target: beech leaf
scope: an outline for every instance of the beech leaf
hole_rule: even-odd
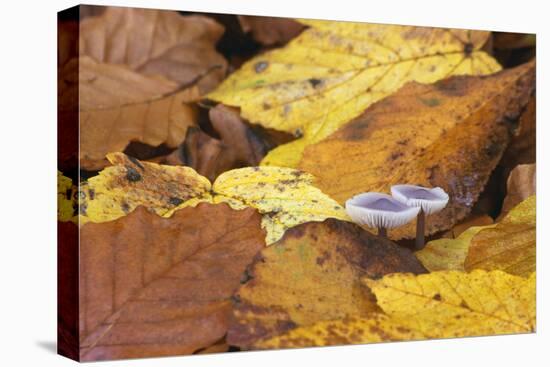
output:
[[[313,186],[313,176],[295,169],[272,167],[249,167],[228,171],[219,176],[213,184],[190,167],[161,165],[148,162],[141,162],[122,153],[111,153],[107,157],[114,166],[108,167],[82,185],[80,211],[82,221],[102,222],[112,220],[128,214],[138,206],[142,205],[162,216],[169,217],[179,209],[196,205],[201,202],[219,203],[226,202],[236,209],[251,207],[256,209],[263,215],[262,226],[267,232],[266,243],[270,244],[278,240],[288,228],[309,221],[321,221],[329,217],[350,220],[342,207]]]
[[[496,270],[502,270],[514,275],[527,276],[535,271],[536,263],[535,259],[536,251],[536,196],[533,195],[512,209],[504,219],[497,224],[486,226],[471,227],[455,239],[440,239],[429,242],[424,249],[415,253],[417,257],[429,271],[450,270],[470,271],[475,269]]]
[[[365,113],[326,139],[307,148],[299,168],[314,175],[321,190],[341,203],[357,194],[370,191],[389,192],[392,185],[401,184],[412,184],[427,187],[441,187],[450,195],[449,204],[441,211],[428,217],[426,223],[426,235],[450,228],[469,214],[479,195],[499,161],[511,135],[511,121],[519,116],[535,87],[535,63],[530,63],[489,76],[481,77],[464,76],[451,78],[429,85],[410,83],[391,96],[370,107]],[[414,221],[404,226],[388,232],[394,239],[415,237],[416,230]]]
[[[243,118],[265,127],[292,133],[300,139],[276,148],[265,157],[262,164],[296,168],[305,147],[323,139],[360,114],[371,104],[391,94],[409,81],[431,83],[452,75],[471,74],[480,75],[489,74],[500,70],[498,63],[481,49],[489,37],[489,32],[477,31],[315,20],[299,20],[309,27],[284,47],[256,56],[231,75],[206,97],[230,106],[240,107]]]
[[[123,151],[130,142],[135,141],[155,146],[165,143],[168,147],[176,147],[183,141],[188,127],[195,125],[198,117],[196,107],[191,103],[199,100],[201,94],[211,90],[225,75],[226,61],[215,51],[215,45],[223,32],[223,28],[210,18],[199,16],[184,17],[171,11],[113,7],[108,7],[101,15],[86,17],[80,24],[79,57],[65,63],[60,70],[60,119],[80,120],[80,165],[87,170],[98,170],[108,164],[104,156],[111,151]]]
[[[401,247],[384,238],[375,236],[352,223],[332,219],[328,219],[323,222],[304,223],[288,230],[280,241],[262,250],[249,270],[250,280],[242,286],[235,295],[234,318],[228,332],[227,340],[229,344],[245,348],[249,347],[256,341],[288,330],[300,326],[309,325],[318,321],[335,319],[350,316],[364,316],[378,309],[368,289],[361,284],[360,279],[365,276],[377,278],[392,272],[402,272],[421,273],[426,271],[415,258],[410,250]]]
[[[203,203],[194,208],[181,209],[170,218],[162,218],[141,207],[126,216],[107,223],[87,223],[80,228],[80,358],[85,361],[126,358],[151,357],[178,354],[189,354],[212,345],[225,335],[231,310],[230,297],[238,286],[243,272],[254,256],[264,245],[264,234],[260,227],[260,216],[254,209],[234,210],[225,204],[215,205]]]
[[[535,288],[535,273],[526,279],[498,271],[488,272],[478,270],[470,274],[450,271],[415,276],[411,274],[391,274],[379,280],[366,279],[366,282],[375,294],[379,305],[386,314],[373,314],[363,318],[352,318],[324,321],[292,330],[284,334],[257,342],[253,348],[258,349],[296,348],[314,346],[361,344],[388,341],[408,341],[412,340],[535,332],[536,317]]]

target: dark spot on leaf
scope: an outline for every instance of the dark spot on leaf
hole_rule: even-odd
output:
[[[127,180],[131,182],[137,182],[141,180],[142,178],[142,177],[138,171],[134,168],[132,167],[126,166],[127,171],[126,176]]]
[[[94,200],[95,196],[95,190],[90,188],[89,191],[89,198],[90,200]]]
[[[254,70],[255,68],[256,73],[260,73],[266,70],[269,65],[268,62],[264,61],[259,61],[261,62],[257,62],[254,66]]]
[[[469,42],[464,45],[464,54],[468,57],[472,54],[474,46],[473,45],[471,42]]]
[[[121,204],[121,209],[127,214],[129,213],[130,209],[129,205],[127,204],[129,203],[123,202]]]
[[[402,152],[393,152],[390,156],[390,160],[393,161],[394,161],[403,156],[405,154]]]
[[[264,102],[262,106],[264,110],[269,110],[271,107],[271,105],[265,102]]]
[[[321,85],[324,82],[320,79],[314,78],[312,78],[307,81],[311,84],[311,85],[314,89],[315,88]]]
[[[441,104],[441,102],[439,99],[435,98],[419,98],[421,102],[425,105],[429,107],[433,107],[437,106]]]
[[[184,200],[178,197],[170,197],[169,199],[169,203],[172,205],[177,206],[184,202]]]
[[[441,295],[438,293],[436,293],[432,298],[437,301],[440,301],[441,299]]]

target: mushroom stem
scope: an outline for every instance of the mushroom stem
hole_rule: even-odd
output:
[[[378,235],[382,237],[387,238],[387,229],[383,227],[379,227],[378,230]]]
[[[418,214],[417,218],[416,241],[416,249],[419,250],[423,248],[425,243],[425,214],[423,210],[421,209]]]

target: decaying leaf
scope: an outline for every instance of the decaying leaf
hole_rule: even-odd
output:
[[[473,269],[502,270],[514,275],[527,276],[536,270],[536,196],[533,195],[519,204],[499,223],[493,228],[485,229],[472,238],[464,265],[465,270],[469,271]]]
[[[507,274],[500,271],[487,272],[479,270],[468,274],[460,272],[448,271],[415,276],[411,274],[391,274],[379,280],[366,279],[365,281],[375,294],[379,305],[386,314],[375,314],[365,318],[351,318],[340,320],[322,321],[312,325],[295,329],[274,338],[259,341],[254,347],[260,349],[296,348],[300,347],[371,343],[375,342],[505,334],[534,332],[536,327],[535,272],[527,279]]]
[[[198,16],[184,17],[175,12],[158,10],[110,7],[100,15],[88,17],[80,23],[80,57],[65,65],[61,71],[62,79],[74,79],[80,82],[73,84],[66,96],[76,95],[79,100],[67,108],[80,108],[80,165],[87,170],[101,169],[108,164],[105,155],[113,151],[122,151],[132,140],[155,146],[165,143],[168,147],[176,147],[183,141],[187,128],[195,124],[197,119],[196,107],[189,103],[199,100],[201,94],[213,88],[224,77],[226,62],[215,50],[215,44],[223,32],[223,28],[210,18]]]
[[[249,121],[266,127],[289,132],[301,139],[274,149],[264,159],[262,164],[296,168],[305,147],[323,139],[360,114],[371,104],[393,93],[408,81],[431,83],[451,75],[472,74],[478,75],[496,72],[501,68],[494,59],[481,50],[490,32],[360,23],[313,20],[300,20],[309,27],[285,47],[256,56],[228,78],[207,97],[227,105],[240,107],[242,116]]]
[[[530,196],[536,194],[536,164],[527,164],[525,165],[518,165],[511,171],[507,181],[507,195],[503,203],[501,214],[501,216],[507,213],[518,204]]]
[[[475,269],[496,270],[502,270],[514,275],[527,276],[535,270],[536,236],[536,196],[531,196],[523,202],[510,211],[502,221],[494,225],[471,227],[455,239],[440,239],[429,242],[424,249],[415,253],[417,257],[429,271],[450,270],[470,271]]]
[[[266,46],[283,45],[295,37],[304,29],[304,25],[292,19],[275,17],[259,16],[238,15],[238,20],[244,32],[246,33],[250,32],[255,40],[261,44]]]
[[[249,166],[257,166],[265,155],[269,148],[265,141],[250,127],[240,117],[238,111],[220,104],[210,110],[209,115],[212,126],[221,139],[214,138],[196,128],[189,129],[183,145],[178,151],[181,158],[181,163],[193,168],[199,173],[212,181],[222,173],[231,169]]]
[[[308,325],[323,320],[330,320],[353,315],[364,316],[376,310],[376,305],[367,288],[361,284],[360,279],[365,276],[375,278],[394,272],[423,273],[424,269],[409,250],[398,246],[387,239],[375,236],[354,224],[333,219],[328,219],[323,222],[315,222],[305,223],[288,230],[280,241],[262,250],[248,272],[251,279],[242,286],[236,294],[236,303],[234,307],[234,319],[229,329],[227,339],[229,344],[247,348],[257,340],[283,332],[296,327]]]
[[[398,322],[394,321],[385,315],[377,313],[374,313],[362,318],[350,317],[334,320],[320,321],[310,325],[297,328],[280,335],[258,341],[253,345],[253,349],[274,349],[297,348],[320,346],[363,344],[391,341],[401,341],[405,340],[410,341],[414,340],[425,339],[424,335],[417,331],[406,328]]]
[[[189,167],[160,165],[148,162],[142,162],[120,153],[111,153],[107,157],[113,166],[105,168],[98,176],[90,178],[86,184],[82,185],[80,211],[83,221],[101,222],[113,220],[127,214],[140,205],[144,206],[162,216],[169,217],[177,210],[203,202],[217,203],[226,202],[236,209],[251,207],[256,209],[263,215],[262,226],[267,232],[266,243],[270,244],[278,240],[288,228],[309,221],[321,221],[329,217],[345,220],[349,219],[345,211],[340,205],[313,186],[313,177],[306,173],[289,168],[267,167],[250,167],[232,170],[224,173],[217,178],[213,185],[205,178]]]
[[[393,184],[413,184],[428,187],[440,186],[451,196],[448,205],[441,212],[427,217],[426,232],[430,234],[450,228],[470,212],[491,173],[499,161],[508,142],[512,127],[509,122],[518,117],[535,87],[535,63],[529,63],[490,76],[480,77],[454,77],[429,85],[410,83],[391,96],[370,107],[365,113],[326,139],[307,148],[299,168],[314,175],[321,190],[341,203],[358,193],[370,191],[388,192]],[[389,232],[393,238],[413,238],[416,232],[415,223],[413,222]]]
[[[73,184],[71,179],[65,176],[59,171],[57,173],[57,215],[58,221],[63,222],[69,221],[74,217],[76,204],[75,195],[77,191],[76,187]]]
[[[214,48],[224,31],[223,27],[209,17],[195,15],[184,17],[173,11],[122,7],[108,7],[101,15],[84,19],[81,23],[80,32],[80,54],[89,56],[101,63],[127,66],[138,73],[146,75],[161,75],[181,86],[187,86],[196,83],[203,94],[218,84],[225,77],[226,61]]]
[[[233,210],[227,205],[200,204],[196,207],[180,210],[170,218],[162,218],[142,207],[124,217],[108,223],[88,223],[82,226],[80,237],[80,334],[81,361],[145,357],[179,354],[189,354],[213,344],[225,335],[231,310],[230,297],[238,286],[244,270],[258,251],[264,247],[264,234],[260,227],[261,216],[253,209]]]

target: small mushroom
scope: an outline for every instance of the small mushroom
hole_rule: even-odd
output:
[[[420,249],[424,247],[425,239],[425,216],[441,211],[447,204],[449,200],[448,194],[441,187],[427,188],[421,186],[411,185],[393,185],[391,189],[392,196],[399,201],[409,206],[420,208],[417,219],[416,248]]]
[[[389,195],[380,193],[370,192],[357,195],[346,201],[345,205],[346,211],[353,221],[359,224],[364,225],[378,229],[378,234],[383,237],[387,237],[387,229],[390,229],[401,226],[409,222],[417,215],[421,208],[408,206],[400,202]]]

